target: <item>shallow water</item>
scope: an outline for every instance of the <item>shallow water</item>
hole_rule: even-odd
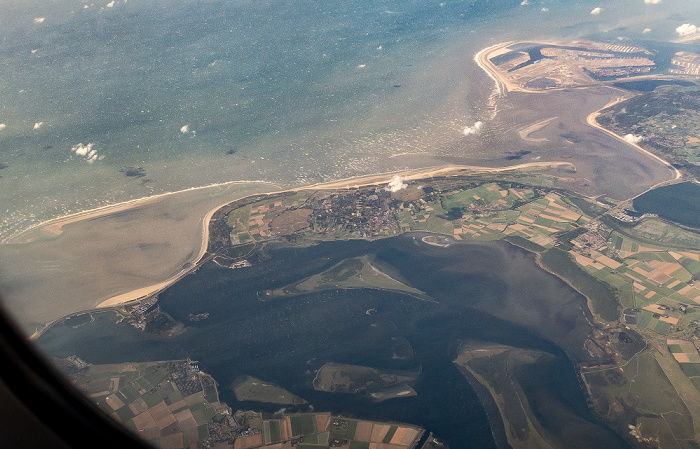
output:
[[[417,423],[449,441],[451,447],[495,447],[482,405],[452,361],[462,340],[488,341],[549,352],[556,357],[552,363],[532,365],[531,372],[522,374],[529,400],[545,426],[570,448],[584,428],[601,438],[588,447],[627,447],[623,441],[591,416],[570,360],[583,361],[590,357],[580,349],[589,329],[582,308],[586,300],[557,278],[539,269],[528,253],[506,244],[456,244],[444,249],[424,244],[414,234],[396,238],[373,242],[359,241],[324,243],[311,248],[270,250],[270,260],[246,269],[229,270],[210,263],[161,294],[161,308],[188,325],[185,333],[171,339],[154,337],[126,326],[110,323],[111,312],[103,315],[94,322],[74,329],[56,325],[37,341],[49,354],[61,356],[76,354],[91,364],[192,357],[221,384],[222,397],[231,407],[276,410],[274,406],[236,401],[229,387],[237,376],[245,374],[278,384],[309,401],[316,410],[329,410],[358,417]],[[404,294],[374,290],[332,290],[264,302],[257,299],[258,290],[279,287],[330,267],[344,258],[370,254],[394,268],[396,274],[435,298],[439,303],[423,301]],[[394,399],[377,404],[359,396],[317,392],[310,387],[316,371],[327,361],[394,369],[423,369],[415,388],[418,397]],[[405,338],[413,347],[415,358],[400,361],[392,357],[393,338]],[[191,323],[188,314],[209,312],[209,319]],[[377,312],[369,316],[365,312],[373,307]]]
[[[286,187],[382,171],[439,164],[451,156],[493,165],[493,159],[480,155],[480,145],[461,135],[464,128],[493,115],[488,101],[494,84],[471,60],[477,51],[498,41],[542,37],[580,37],[597,33],[599,38],[616,39],[607,30],[623,37],[641,38],[641,29],[653,21],[653,30],[645,38],[672,36],[675,22],[699,7],[668,1],[663,14],[681,11],[681,18],[660,17],[640,1],[610,2],[543,0],[524,5],[508,0],[416,2],[355,0],[345,2],[223,1],[188,2],[140,0],[86,3],[76,0],[31,3],[8,0],[0,16],[0,61],[6,70],[0,82],[2,105],[0,112],[0,163],[9,165],[0,172],[0,235],[6,236],[32,223],[79,210],[157,193],[230,180],[266,180]],[[514,150],[486,133],[484,140],[497,156]],[[92,144],[94,162],[71,150],[79,144]],[[590,17],[589,10],[602,4],[605,14]],[[124,176],[129,167],[144,169],[138,176]]]
[[[652,190],[634,199],[633,204],[635,210],[643,214],[656,214],[665,219],[693,228],[700,228],[700,203],[698,200],[700,193],[700,186],[693,182],[684,182],[682,183],[665,186]]]

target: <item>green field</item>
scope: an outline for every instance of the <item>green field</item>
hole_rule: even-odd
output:
[[[603,320],[610,321],[617,321],[620,316],[620,307],[614,291],[610,286],[592,276],[583,270],[571,259],[567,253],[557,249],[551,249],[541,253],[540,261],[546,269],[567,280],[575,289],[588,298],[594,313],[600,316]]]
[[[204,373],[199,373],[198,382],[207,386],[198,390],[190,383],[187,388],[195,388],[186,399],[176,385],[179,379],[190,370],[189,361],[171,361],[134,364],[129,363],[109,365],[88,365],[88,371],[74,374],[77,388],[95,387],[100,391],[108,389],[107,394],[91,398],[101,409],[110,414],[114,413],[125,427],[143,437],[156,446],[161,446],[161,429],[157,427],[155,421],[143,418],[151,415],[151,407],[157,407],[157,412],[162,419],[169,415],[174,427],[168,427],[171,434],[182,433],[185,439],[190,432],[198,432],[201,439],[209,436],[208,425],[220,412],[229,413],[219,403],[218,393],[213,379]],[[187,409],[190,411],[198,428],[181,429],[173,415]],[[179,402],[183,405],[176,408],[168,408],[168,406]],[[137,428],[135,417],[140,424],[141,428]]]
[[[689,377],[700,377],[700,364],[696,363],[682,363],[680,365],[685,374]]]
[[[300,415],[293,415],[290,417],[292,429],[292,433],[294,436],[315,434],[317,432],[316,425],[315,414],[302,414]]]
[[[277,420],[271,420],[267,422],[269,423],[270,438],[271,442],[274,443],[281,441],[280,422]]]
[[[430,299],[425,293],[393,278],[379,269],[379,264],[366,257],[345,259],[328,270],[292,284],[267,292],[265,297],[271,299],[277,297],[282,297],[329,289],[346,288],[375,288],[398,291],[410,294],[423,299]]]
[[[271,403],[284,405],[305,404],[305,400],[278,386],[250,376],[244,376],[233,381],[232,387],[238,401],[254,401],[266,403]]]

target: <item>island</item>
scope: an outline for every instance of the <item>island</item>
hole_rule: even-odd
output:
[[[167,448],[226,448],[243,449],[250,448],[289,449],[354,448],[387,447],[393,449],[414,449],[422,439],[425,430],[415,426],[351,419],[326,413],[267,414],[244,410],[234,411],[220,400],[216,380],[200,370],[196,361],[184,360],[144,363],[128,363],[112,365],[90,365],[74,355],[54,361],[105,413],[155,446]],[[237,393],[259,400],[260,392],[254,392],[258,379],[246,378],[236,386]],[[290,402],[286,399],[273,401],[280,404],[305,402],[298,398]]]

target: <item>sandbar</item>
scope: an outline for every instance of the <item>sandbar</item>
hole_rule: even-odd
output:
[[[543,128],[554,120],[559,118],[555,116],[535,123],[519,130],[519,134],[522,139],[526,141],[533,142],[545,142],[550,140],[547,138],[534,138],[530,137],[530,135]]]

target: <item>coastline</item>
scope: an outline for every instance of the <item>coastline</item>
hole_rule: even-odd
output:
[[[670,169],[674,171],[674,181],[682,178],[682,173],[675,167],[665,160],[643,148],[639,145],[628,141],[622,137],[598,124],[596,119],[600,114],[603,109],[610,107],[623,101],[625,101],[624,97],[619,97],[618,99],[606,105],[602,108],[588,115],[587,120],[587,124],[592,127],[602,131],[616,138],[617,139],[626,143],[661,163]],[[654,188],[656,186],[652,186],[650,189]]]
[[[80,221],[99,217],[126,210],[153,202],[169,196],[189,192],[211,188],[227,186],[237,184],[248,184],[253,183],[270,184],[275,185],[269,181],[255,180],[242,180],[240,181],[231,181],[200,186],[174,191],[166,192],[107,205],[91,209],[81,211],[57,217],[32,225],[0,241],[0,245],[28,243],[34,240],[16,241],[24,235],[32,231],[41,230],[53,236],[57,236],[61,234],[64,226]]]
[[[466,172],[481,173],[491,172],[495,173],[541,167],[545,168],[571,164],[567,162],[536,162],[496,168],[474,166],[452,165],[428,168],[420,170],[403,171],[369,175],[300,187],[267,192],[263,195],[274,195],[289,191],[335,189],[349,189],[378,184],[387,183],[395,176],[399,176],[404,180],[412,180],[428,178],[435,176],[448,176]],[[100,302],[95,308],[99,309],[105,309],[119,306],[145,298],[169,287],[202,263],[206,255],[209,237],[209,224],[214,213],[222,207],[229,203],[251,195],[232,198],[208,211],[201,221],[201,242],[197,256],[190,261],[191,265],[180,270],[174,275],[160,282],[110,297]],[[54,219],[34,226],[18,234],[15,239],[30,231],[41,230],[48,226],[52,229],[62,230],[62,226],[131,209],[157,200],[162,197],[192,190],[238,183],[246,183],[250,181],[234,181],[230,182],[162,194],[102,207]]]
[[[512,83],[504,79],[499,73],[494,64],[491,63],[488,56],[496,51],[521,42],[517,41],[508,41],[490,46],[480,51],[474,56],[474,60],[479,67],[495,82],[496,86],[493,94],[499,97],[504,97],[509,92],[518,92],[531,93],[535,94],[549,92],[556,90],[562,90],[565,88],[555,88],[543,90],[528,89]],[[538,40],[538,42],[555,44],[559,44],[555,42],[546,40]],[[585,88],[586,86],[580,86]]]
[[[572,166],[570,162],[552,162],[527,163],[502,167],[492,167],[457,165],[436,166],[427,168],[379,173],[284,189],[263,193],[267,196],[289,191],[335,189],[350,189],[364,186],[388,183],[392,177],[399,177],[404,180],[413,180],[438,176],[449,176],[455,174],[505,172],[540,167],[549,167]],[[200,215],[204,208],[191,218],[198,216],[198,225],[201,230],[201,240],[197,248],[194,235],[191,228],[192,244],[192,251],[183,267],[174,266],[167,276],[152,276],[151,285],[135,284],[138,288],[128,291],[129,285],[124,285],[111,296],[106,295],[99,298],[96,307],[100,309],[120,306],[126,303],[137,301],[164,290],[201,265],[206,257],[209,237],[209,224],[215,212],[232,201],[248,197],[251,194],[243,194],[238,196],[234,195],[224,203],[210,209],[204,216]],[[270,185],[275,185],[267,181],[257,180],[253,181],[232,181],[207,185],[154,195],[66,215],[33,225],[3,240],[0,244],[10,244],[25,243],[44,238],[48,240],[61,234],[67,225],[130,210],[140,206],[151,205],[166,197],[186,192],[225,186],[260,183]],[[510,86],[498,77],[487,57],[495,51],[512,44],[512,42],[494,44],[478,52],[474,57],[475,62],[495,83],[493,97],[504,96]],[[589,115],[586,120],[589,126],[600,129],[621,141],[629,144],[666,166],[671,167],[666,161],[600,126],[595,121],[600,109]],[[526,127],[520,131],[529,134],[554,118],[549,118]],[[676,180],[681,177],[680,172],[674,168]],[[604,107],[623,100],[618,98]]]
[[[533,90],[514,85],[501,77],[498,71],[488,58],[489,55],[498,50],[516,43],[514,40],[502,43],[496,44],[483,49],[474,56],[474,60],[481,69],[495,82],[494,95],[498,92],[498,96],[503,97],[508,92],[543,93],[558,89],[538,90]],[[587,124],[612,136],[617,139],[630,145],[639,151],[654,159],[673,170],[674,174],[674,181],[682,178],[682,173],[676,168],[662,158],[648,151],[637,144],[631,142],[599,125],[596,120],[601,110],[619,103],[625,100],[624,95],[606,105],[602,108],[589,114],[586,120]],[[528,140],[523,134],[528,134],[537,130],[538,125],[546,125],[550,119],[534,124],[522,129],[520,132],[523,139]],[[581,86],[577,88],[584,89],[591,86]],[[654,75],[655,79],[660,76]],[[604,85],[607,83],[600,83]]]
[[[476,64],[495,82],[494,94],[502,98],[509,91],[508,84],[499,77],[493,65],[488,59],[488,55],[496,50],[512,44],[515,42],[510,40],[510,42],[500,43],[485,48],[476,53],[473,59]]]

